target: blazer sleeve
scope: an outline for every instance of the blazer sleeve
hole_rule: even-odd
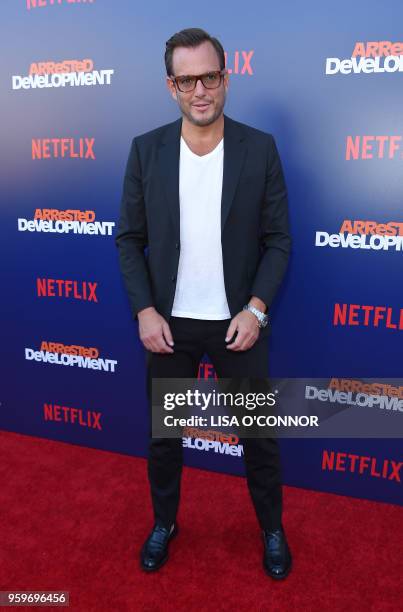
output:
[[[119,251],[119,260],[120,268],[130,303],[133,319],[137,319],[137,313],[146,307],[154,306],[148,269],[144,251],[148,244],[147,225],[142,183],[140,159],[136,140],[134,137],[126,167],[123,184],[123,192],[121,200],[119,221],[115,238],[115,243]]]
[[[272,135],[269,135],[268,151],[264,198],[262,203],[260,227],[260,242],[261,256],[251,290],[251,295],[257,296],[266,304],[269,309],[285,274],[288,262],[291,245],[291,239],[289,231],[288,196],[281,162],[275,141]]]

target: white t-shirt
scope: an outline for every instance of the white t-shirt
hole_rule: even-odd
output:
[[[216,320],[231,318],[225,291],[221,241],[221,206],[223,171],[223,138],[211,153],[201,156],[194,154],[181,136],[179,180],[180,218],[180,239],[181,247],[175,295],[172,312],[173,316]]]

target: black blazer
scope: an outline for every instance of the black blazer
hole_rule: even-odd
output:
[[[224,157],[221,211],[221,238],[225,289],[231,316],[235,316],[249,300],[252,295],[259,297],[270,308],[286,270],[291,242],[289,232],[287,194],[281,163],[273,136],[224,116]],[[179,162],[182,118],[133,139],[125,173],[120,213],[115,242],[119,250],[120,265],[134,320],[141,309],[152,306],[168,321],[172,313],[180,251]]]

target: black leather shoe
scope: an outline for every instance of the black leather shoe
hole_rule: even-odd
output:
[[[168,543],[178,532],[178,527],[176,521],[173,530],[170,534],[170,530],[162,526],[155,524],[151,533],[145,542],[142,548],[140,558],[142,569],[146,571],[154,571],[159,569],[168,559]]]
[[[263,530],[264,550],[263,563],[266,573],[274,579],[283,579],[289,574],[292,564],[292,559],[290,550],[288,545],[283,527],[279,529],[273,530]]]

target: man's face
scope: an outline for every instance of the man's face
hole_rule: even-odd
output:
[[[173,97],[177,101],[183,115],[193,124],[199,126],[206,126],[212,124],[222,113],[228,88],[228,75],[224,75],[218,89],[206,89],[199,79],[194,90],[186,93],[179,91],[174,83],[167,77],[167,84]],[[205,41],[195,48],[177,47],[173,53],[173,76],[199,75],[220,69],[219,61],[217,53],[210,41]]]

